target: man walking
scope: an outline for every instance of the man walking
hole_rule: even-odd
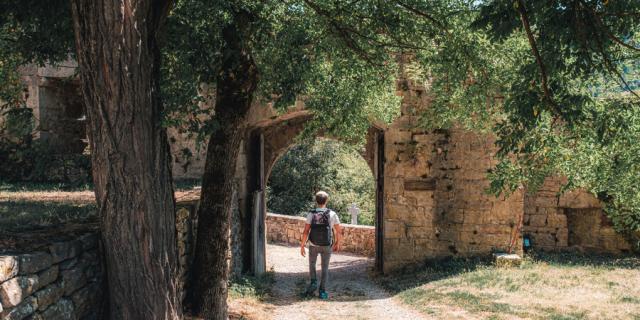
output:
[[[327,208],[329,196],[325,191],[319,191],[315,196],[316,204],[316,208],[308,213],[306,222],[301,241],[301,255],[305,257],[305,245],[309,239],[309,262],[310,284],[307,290],[307,295],[312,295],[317,288],[316,264],[318,253],[321,257],[321,268],[322,270],[319,291],[319,297],[322,299],[328,299],[327,287],[329,268],[329,263],[332,251],[340,251],[341,231],[339,218],[336,212]]]

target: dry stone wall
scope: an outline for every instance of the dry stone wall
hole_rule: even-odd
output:
[[[6,320],[37,319],[49,320],[60,319],[93,319],[97,317],[101,307],[104,284],[104,275],[100,257],[98,233],[87,233],[73,240],[52,243],[36,251],[30,252],[4,253],[0,255],[0,316]]]
[[[197,224],[197,218],[196,214],[197,210],[197,201],[193,200],[191,201],[181,201],[177,203],[176,218],[177,245],[178,249],[179,260],[179,294],[183,301],[186,297],[186,292],[185,287],[188,281],[190,275],[191,265],[193,260],[195,243],[195,228]]]
[[[559,191],[564,180],[560,178],[549,178],[536,193],[526,195],[524,200],[525,204],[525,213],[523,235],[531,237],[532,249],[546,251],[553,251],[571,249],[582,251],[615,253],[614,254],[629,252],[631,248],[630,244],[619,234],[614,230],[612,225],[603,212],[601,203],[592,195],[584,191],[579,190],[560,195]]]
[[[271,213],[267,213],[267,238],[268,242],[277,243],[284,243],[294,245],[299,245],[305,225],[306,221],[304,217],[291,216]],[[342,251],[371,257],[375,256],[375,228],[371,226],[365,226],[345,224],[341,224],[343,234]]]

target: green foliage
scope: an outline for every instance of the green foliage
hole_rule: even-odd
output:
[[[275,280],[275,275],[273,271],[269,271],[257,276],[245,275],[232,279],[229,286],[229,295],[233,298],[237,298],[250,297],[262,300],[268,299]]]
[[[355,202],[361,210],[359,217],[359,224],[374,225],[375,221],[375,181],[367,164],[353,147],[331,140],[319,140],[314,143],[303,143],[295,146],[279,159],[273,167],[270,178],[268,182],[267,207],[270,212],[293,215],[305,215],[311,209],[315,207],[314,194],[318,191],[323,190],[329,193],[330,197],[328,206],[338,213],[342,223],[349,223],[351,219],[347,209]]]
[[[10,107],[2,114],[3,120],[0,124],[0,164],[0,182],[16,182],[20,181],[41,182],[53,182],[77,184],[89,183],[90,175],[86,175],[85,180],[70,181],[66,175],[67,168],[77,169],[88,174],[92,171],[89,157],[83,154],[63,155],[56,155],[55,151],[47,143],[40,140],[34,140],[32,136],[34,128],[34,117],[30,108],[22,107]]]
[[[640,193],[637,186],[638,176],[638,107],[639,57],[640,4],[637,0],[469,1],[406,0],[345,2],[341,0],[230,1],[178,0],[174,4],[167,20],[162,67],[162,94],[166,107],[166,123],[203,137],[226,124],[217,122],[211,108],[205,108],[203,103],[216,99],[202,85],[216,83],[223,53],[222,30],[242,17],[244,46],[255,60],[260,78],[255,98],[284,110],[296,100],[303,100],[316,115],[304,134],[309,137],[320,131],[350,142],[361,141],[365,130],[375,121],[390,121],[398,112],[399,100],[394,94],[400,60],[407,62],[401,67],[413,80],[430,88],[434,103],[422,116],[424,126],[435,128],[459,125],[478,130],[493,131],[498,137],[500,163],[490,175],[493,193],[509,193],[523,184],[532,192],[550,175],[565,175],[569,182],[565,189],[583,188],[597,195],[606,205],[606,211],[620,231],[640,232]],[[16,68],[26,62],[61,61],[71,53],[72,36],[68,1],[56,0],[45,2],[9,0],[0,3],[0,100],[21,108]]]
[[[435,48],[418,52],[408,73],[417,81],[430,82],[435,104],[423,116],[425,127],[446,127],[458,124],[474,129],[491,128],[497,136],[500,162],[491,173],[491,191],[497,194],[511,192],[523,184],[532,193],[551,175],[567,176],[569,182],[563,189],[585,188],[605,202],[606,211],[619,230],[627,233],[640,232],[640,193],[638,189],[638,150],[633,141],[640,139],[638,128],[640,98],[633,90],[639,78],[637,58],[640,53],[638,33],[640,29],[640,4],[636,1],[612,1],[562,0],[543,2],[495,0],[475,3],[462,13],[454,15],[447,21],[448,32],[439,35]]]
[[[0,201],[0,229],[16,232],[67,223],[83,223],[95,221],[97,212],[95,204],[74,204],[26,201]]]

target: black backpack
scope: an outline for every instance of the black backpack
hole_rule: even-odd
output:
[[[330,246],[332,243],[332,230],[330,222],[330,210],[326,209],[325,211],[316,211],[314,210],[309,213],[312,215],[311,223],[311,227],[309,236],[309,240],[313,244],[317,246]]]

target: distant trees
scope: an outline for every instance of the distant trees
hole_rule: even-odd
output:
[[[366,225],[374,225],[375,219],[375,181],[370,168],[354,147],[332,140],[319,139],[315,141],[300,144],[293,147],[277,161],[273,168],[268,182],[267,201],[267,211],[276,213],[290,215],[304,215],[315,206],[313,195],[320,190],[327,191],[330,195],[329,207],[339,214],[342,223],[350,223],[351,218],[347,210],[353,202],[360,208],[359,223]]]

